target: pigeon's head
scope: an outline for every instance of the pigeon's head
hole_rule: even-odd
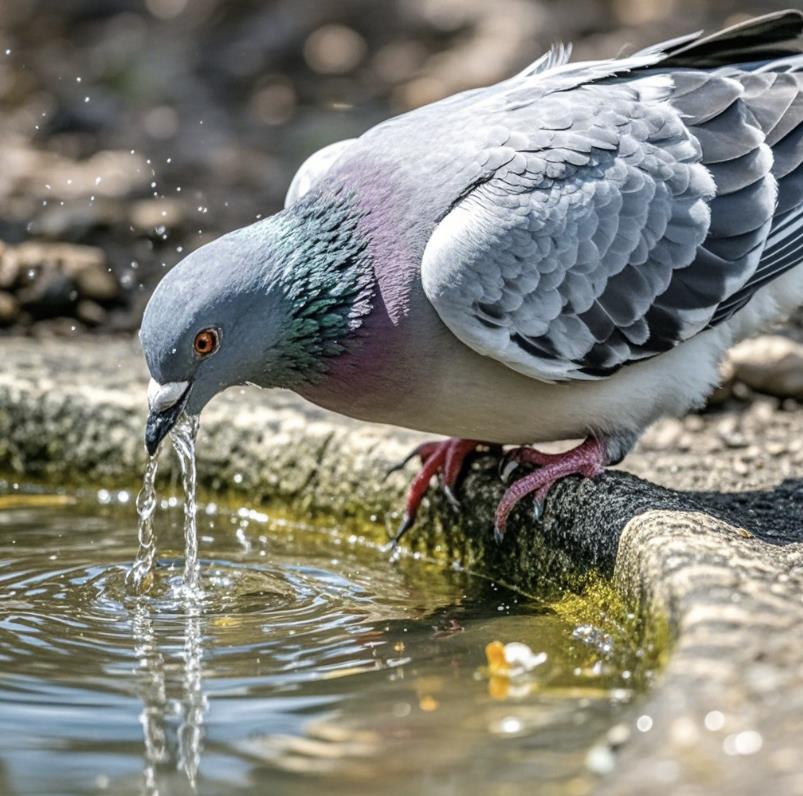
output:
[[[140,336],[150,374],[149,397],[150,413],[146,428],[146,446],[152,455],[183,411],[197,416],[212,397],[228,387],[244,383],[297,389],[322,377],[331,358],[341,355],[371,308],[374,280],[368,245],[358,229],[360,215],[352,211],[351,198],[306,198],[276,215],[226,235],[198,249],[173,268],[158,285],[145,310]]]
[[[140,338],[151,377],[148,390],[149,414],[146,429],[146,446],[152,456],[182,412],[197,415],[216,394],[230,386],[257,380],[276,343],[281,323],[277,291],[272,290],[269,276],[272,247],[270,230],[264,221],[261,229],[256,225],[226,235],[192,253],[169,272],[158,285],[145,310],[140,332]]]

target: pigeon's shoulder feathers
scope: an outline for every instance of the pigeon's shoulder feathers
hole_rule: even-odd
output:
[[[285,208],[293,204],[315,187],[319,182],[329,171],[339,158],[351,148],[356,139],[347,139],[332,143],[315,152],[306,159],[298,169],[291,182],[286,195],[284,204]]]

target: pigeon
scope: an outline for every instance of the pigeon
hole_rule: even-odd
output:
[[[527,472],[509,485],[495,513],[494,533],[501,540],[512,507],[529,497],[537,515],[551,486],[566,476],[596,477],[627,454],[645,428],[658,418],[698,407],[718,382],[718,366],[730,345],[794,311],[803,300],[803,13],[793,10],[763,16],[710,35],[694,33],[610,60],[572,63],[569,47],[557,45],[519,74],[492,86],[466,91],[403,114],[316,153],[298,169],[282,211],[198,248],[164,276],[147,304],[139,334],[151,376],[145,446],[152,455],[182,412],[198,415],[214,395],[235,384],[289,389],[320,406],[358,419],[416,429],[446,438],[417,448],[423,466],[409,488],[398,538],[410,527],[432,479],[438,475],[451,500],[466,463],[479,449],[507,450],[505,464]],[[561,454],[541,452],[532,445],[560,440],[584,442]]]

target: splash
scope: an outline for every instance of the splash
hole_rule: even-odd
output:
[[[172,444],[178,456],[182,474],[183,489],[185,498],[184,511],[185,560],[184,573],[184,589],[189,596],[198,597],[202,596],[199,567],[196,519],[196,479],[195,444],[199,426],[199,416],[182,414],[170,433]]]
[[[138,517],[138,531],[139,549],[134,563],[126,578],[128,590],[136,594],[141,594],[148,591],[153,581],[153,570],[156,551],[155,537],[153,527],[153,515],[156,509],[157,501],[155,482],[158,466],[158,461],[155,455],[149,459],[145,472],[143,486],[137,497],[136,506]]]

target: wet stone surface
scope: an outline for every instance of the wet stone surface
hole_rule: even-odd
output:
[[[651,627],[665,627],[673,644],[663,676],[637,716],[610,731],[594,748],[587,764],[603,776],[602,790],[612,794],[803,793],[803,773],[798,752],[803,742],[803,494],[803,411],[793,402],[762,397],[736,412],[716,411],[654,426],[622,467],[593,482],[572,479],[560,485],[548,501],[544,520],[536,525],[524,507],[514,513],[504,544],[493,544],[490,517],[501,490],[492,461],[478,460],[459,493],[465,511],[459,517],[436,495],[408,543],[446,562],[457,558],[482,573],[525,589],[585,589],[594,571],[610,576],[619,592]],[[421,439],[418,435],[338,419],[287,394],[249,390],[220,397],[205,413],[199,437],[199,481],[205,488],[230,492],[240,502],[283,505],[292,511],[352,518],[361,534],[381,540],[395,525],[407,475],[381,479],[387,467]],[[71,345],[14,341],[5,346],[6,366],[0,378],[0,456],[4,469],[64,482],[131,486],[140,480],[144,465],[145,374],[134,344],[126,342]],[[87,362],[91,362],[91,385],[86,381]]]

